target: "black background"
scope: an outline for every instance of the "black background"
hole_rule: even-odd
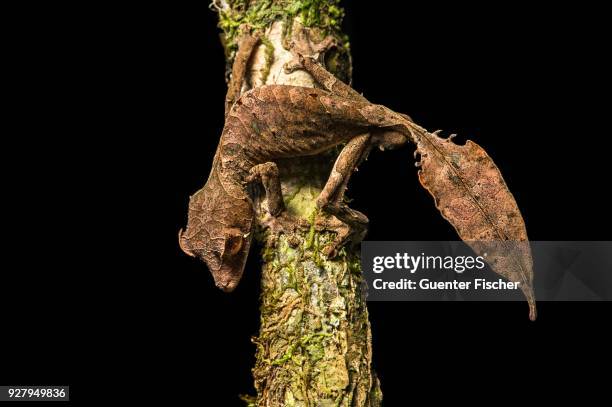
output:
[[[242,283],[232,295],[217,291],[205,266],[179,252],[176,231],[185,225],[188,197],[205,182],[223,123],[224,59],[214,13],[203,3],[183,8],[172,4],[98,10],[65,10],[76,14],[68,23],[50,22],[42,32],[18,31],[29,47],[16,47],[33,62],[15,61],[28,80],[16,81],[28,87],[24,99],[36,114],[25,116],[15,137],[26,164],[8,166],[9,184],[16,192],[11,195],[16,233],[7,249],[16,266],[3,273],[1,308],[5,323],[15,327],[4,329],[5,353],[1,365],[8,384],[69,383],[77,400],[112,396],[112,392],[98,389],[96,382],[111,385],[117,392],[132,384],[153,397],[218,400],[218,405],[239,405],[237,394],[254,392],[250,375],[255,349],[249,339],[258,332],[259,260],[253,249]],[[350,35],[354,67],[353,86],[370,100],[409,114],[418,124],[475,140],[493,157],[521,208],[531,240],[610,240],[610,219],[607,194],[610,172],[605,143],[609,136],[608,67],[604,64],[606,27],[597,9],[539,8],[528,2],[446,6],[353,1],[346,4],[345,30]],[[525,303],[370,303],[369,308],[374,340],[374,365],[380,377],[386,405],[404,405],[413,393],[432,387],[439,390],[424,396],[473,402],[487,388],[518,397],[525,388],[573,393],[577,379],[588,375],[609,356],[610,305],[606,303],[540,303],[538,321],[529,322]],[[374,152],[352,180],[349,191],[354,207],[370,217],[369,240],[453,240],[457,235],[435,209],[432,198],[418,185],[411,147],[396,152]],[[24,21],[45,20],[46,10],[29,10]],[[601,387],[592,379],[588,395]],[[176,395],[176,385],[190,389]]]

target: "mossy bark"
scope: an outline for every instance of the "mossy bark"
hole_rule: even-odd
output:
[[[358,249],[345,247],[335,259],[327,259],[322,250],[334,237],[334,230],[317,230],[314,225],[314,216],[324,216],[315,210],[315,200],[328,177],[337,151],[319,156],[278,161],[287,213],[311,223],[311,227],[306,230],[275,226],[265,210],[266,204],[263,194],[256,196],[259,222],[257,238],[263,245],[262,256],[264,261],[261,284],[261,325],[259,335],[252,340],[257,345],[256,362],[253,372],[257,395],[243,398],[252,406],[380,406],[382,396],[378,381],[371,367],[371,334],[363,288]],[[219,13],[228,66],[232,63],[240,30],[259,31],[263,39],[253,56],[244,86],[259,86],[272,83],[315,87],[311,77],[303,71],[285,75],[283,65],[293,57],[286,47],[292,41],[304,41],[297,33],[306,29],[310,39],[316,42],[329,35],[334,36],[340,45],[325,56],[326,66],[345,82],[350,78],[351,68],[347,38],[339,30],[343,11],[336,0],[217,0],[212,3]]]

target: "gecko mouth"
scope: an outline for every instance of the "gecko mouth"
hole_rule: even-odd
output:
[[[215,279],[215,284],[218,288],[227,293],[231,292],[235,289],[239,282],[235,280],[230,278],[223,278],[221,279]]]
[[[234,291],[237,286],[241,280],[242,272],[237,272],[237,269],[227,264],[223,264],[212,273],[214,280],[216,286],[223,291],[227,293]]]

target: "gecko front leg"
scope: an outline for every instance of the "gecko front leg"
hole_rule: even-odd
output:
[[[247,184],[256,181],[261,181],[261,182],[265,190],[269,214],[273,216],[278,216],[285,208],[282,194],[278,166],[272,162],[266,162],[255,166],[251,168],[250,173],[246,180]]]
[[[289,232],[298,229],[307,230],[311,225],[303,219],[289,215],[285,210],[278,168],[274,162],[267,162],[252,167],[244,183],[261,182],[266,195],[267,205],[267,211],[270,216],[264,223],[268,226],[271,233],[270,237],[274,242],[274,237],[281,232]],[[334,214],[338,220],[327,218],[317,218],[314,225],[317,230],[333,230],[337,232],[337,236],[330,246],[324,249],[324,254],[331,258],[337,254],[337,250],[353,237],[364,235],[367,230],[367,218],[362,214],[345,207],[345,211],[352,211],[359,216],[350,216],[354,220],[349,222],[342,220],[345,216],[329,205],[323,204],[322,210],[330,209],[329,213]],[[337,177],[332,178],[336,181],[341,179]],[[330,202],[333,197],[329,196]],[[355,227],[356,222],[359,226]]]
[[[249,174],[245,180],[245,184],[260,182],[264,189],[267,203],[267,210],[268,216],[265,216],[262,222],[268,229],[270,233],[268,237],[270,242],[274,242],[276,237],[281,233],[289,233],[290,235],[298,229],[307,230],[310,226],[306,220],[290,215],[285,209],[278,167],[274,162],[268,162],[256,165],[249,170]]]

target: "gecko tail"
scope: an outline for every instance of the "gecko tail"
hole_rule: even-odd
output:
[[[537,317],[537,312],[535,303],[530,303],[529,306],[529,318],[531,321],[535,321]]]

